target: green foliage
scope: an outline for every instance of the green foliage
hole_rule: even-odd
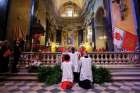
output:
[[[44,66],[40,67],[39,66],[38,72],[38,76],[37,76],[39,80],[39,81],[44,82],[46,81],[47,75],[48,75],[52,72],[50,72],[52,68],[51,67],[47,67]]]
[[[51,72],[47,77],[46,81],[44,82],[48,85],[56,84],[61,82],[61,79],[62,75],[60,66],[56,65],[57,66],[52,67]]]
[[[48,85],[51,85],[56,84],[61,82],[62,75],[62,71],[61,70],[60,65],[56,65],[54,66],[50,67],[52,66],[43,67],[45,66],[39,67],[38,73],[38,77],[39,81],[44,82]],[[102,84],[102,83],[111,81],[111,75],[109,71],[105,68],[99,67],[101,68],[97,68],[94,66],[92,66],[93,77],[94,83],[97,83]]]
[[[111,80],[111,76],[110,71],[105,68],[101,67],[97,68],[94,66],[92,67],[93,77],[94,83],[98,83],[101,84],[105,82],[110,82]]]
[[[56,84],[60,82],[61,82],[61,69],[59,65],[56,65],[52,67],[41,67],[38,73],[38,77],[41,82],[44,82],[48,85]]]

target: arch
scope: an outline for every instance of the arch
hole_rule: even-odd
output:
[[[105,11],[103,7],[98,7],[96,13],[95,11],[94,23],[95,35],[95,39],[96,49],[102,49],[107,50],[107,43],[106,45],[107,41],[107,34],[105,30],[105,22],[104,24]]]
[[[67,8],[72,8],[74,13],[78,14],[78,16],[81,12],[81,8],[75,3],[71,1],[69,1],[65,3],[59,8],[59,13],[60,15],[67,11]]]
[[[97,24],[101,24],[102,23],[103,25],[103,20],[105,13],[103,7],[99,7],[96,12],[95,15],[95,23]]]
[[[79,9],[82,9],[85,2],[85,0],[51,0],[53,1],[55,5],[57,10],[59,10],[61,6],[62,6],[66,3],[70,1],[71,2],[76,3],[74,4],[79,5],[77,6],[81,8]]]

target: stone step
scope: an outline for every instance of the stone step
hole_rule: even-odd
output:
[[[140,69],[115,69],[111,70],[113,69],[108,69],[112,72],[140,72]]]
[[[111,67],[106,67],[104,68],[113,69],[140,69],[140,67],[115,67],[117,68]]]
[[[113,82],[114,81],[140,81],[140,68],[138,67],[131,67],[125,68],[127,67],[123,68],[122,67],[120,68],[115,68],[111,69],[113,68],[109,69],[111,72]]]
[[[110,69],[123,69],[127,68],[131,69],[135,68],[140,69],[140,64],[136,64],[132,65],[134,64],[126,65],[121,65],[115,64],[117,65],[95,65],[98,67],[104,67]]]
[[[2,81],[38,81],[38,78],[35,76],[14,76],[6,77],[5,75],[5,78],[1,78]]]
[[[140,76],[140,72],[112,72],[111,75],[115,77],[116,76]]]
[[[140,67],[139,65],[135,66],[131,65],[111,65],[113,66],[109,65],[105,66],[102,65],[102,67],[105,67],[111,71],[112,79],[114,81],[140,81]],[[15,81],[35,81],[39,80],[37,78],[37,73],[29,73],[28,74],[27,69],[23,68],[21,68],[19,73],[9,73],[11,72],[7,73],[0,73],[0,80]]]
[[[37,81],[38,80],[37,77],[37,73],[33,73],[23,72],[13,73],[7,72],[9,73],[0,73],[0,80],[9,81]]]
[[[115,76],[111,78],[113,79],[111,80],[116,81],[140,81],[140,76]]]
[[[112,76],[112,80],[115,81],[140,81],[140,64],[135,65],[131,64],[132,65],[129,64],[127,65],[97,65],[97,67],[103,67],[108,69],[109,70],[110,70]]]
[[[118,69],[125,70],[140,70],[140,67],[134,67],[128,68],[130,67],[126,68],[108,68],[106,69],[115,70],[120,70]]]
[[[37,73],[31,73],[23,72],[19,72],[17,73],[0,73],[0,76],[37,76]]]

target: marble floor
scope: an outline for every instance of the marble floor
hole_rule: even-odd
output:
[[[43,83],[42,83],[35,81],[2,81],[4,82],[0,82],[0,93],[140,93],[140,82],[133,81],[129,82],[127,81],[119,82],[105,83],[101,85],[97,84],[94,84],[94,88],[87,90],[83,89],[78,86],[78,84],[75,84],[72,89],[68,90],[64,90],[66,91],[60,89],[59,84],[54,85],[50,86],[48,86]]]

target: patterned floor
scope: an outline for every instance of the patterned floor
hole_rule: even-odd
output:
[[[0,82],[0,93],[140,93],[140,82],[120,82],[106,83],[102,85],[94,84],[94,88],[93,89],[85,90],[79,87],[77,83],[71,90],[62,91],[59,87],[59,85],[47,86],[45,84],[33,81],[13,81],[7,82],[9,81],[3,81],[5,82]]]

